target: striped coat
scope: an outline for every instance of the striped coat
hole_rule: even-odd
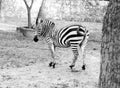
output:
[[[53,61],[49,64],[50,68],[52,66],[54,69],[55,67],[55,48],[57,47],[66,48],[70,47],[72,49],[74,56],[74,58],[72,64],[70,66],[71,70],[75,65],[75,63],[77,59],[79,54],[79,50],[80,50],[83,52],[81,53],[83,57],[84,52],[84,49],[86,45],[87,41],[89,37],[89,33],[87,29],[86,31],[86,28],[78,24],[69,25],[59,29],[55,27],[55,25],[52,21],[46,20],[41,20],[37,23],[39,24],[36,24],[36,34],[34,38],[34,41],[37,42],[39,38],[40,37],[44,37],[42,38],[46,39],[47,42],[50,48],[52,55]],[[85,68],[85,64],[84,66],[83,64],[83,68]],[[83,63],[84,64],[84,60]]]

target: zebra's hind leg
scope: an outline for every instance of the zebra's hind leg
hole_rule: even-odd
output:
[[[72,49],[74,57],[72,64],[68,67],[72,68],[70,69],[73,70],[73,66],[74,67],[78,57],[78,53],[77,46],[75,47],[76,46],[72,47]]]
[[[81,47],[80,48],[79,55],[83,56],[82,57],[81,60],[82,58],[83,62],[82,70],[85,70],[86,69],[85,58],[85,53],[86,55],[85,49],[85,45]],[[81,51],[81,52],[80,53],[80,51]]]
[[[55,68],[56,63],[55,60],[55,47],[53,43],[51,44],[49,44],[49,46],[52,58],[53,62],[52,60],[49,64],[49,67]]]

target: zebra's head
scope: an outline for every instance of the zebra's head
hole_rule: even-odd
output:
[[[37,19],[36,24],[34,26],[35,32],[34,39],[32,39],[36,42],[38,42],[39,38],[40,34],[41,36],[42,30],[42,19],[37,20],[39,19]]]
[[[35,29],[35,33],[34,40],[36,43],[39,39],[39,37],[46,37],[46,36],[49,32],[52,28],[53,30],[54,25],[55,26],[54,22],[51,21],[46,19],[44,19],[40,18],[36,20]]]
[[[39,38],[42,34],[42,28],[40,24],[38,24],[37,26],[36,24],[35,31],[34,35],[35,33],[34,38],[33,40],[36,42],[38,42]]]

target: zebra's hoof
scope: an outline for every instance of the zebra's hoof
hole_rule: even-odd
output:
[[[55,68],[56,63],[52,62],[50,62],[49,65],[49,67],[51,67]]]
[[[70,65],[70,67],[69,65],[70,69],[73,69],[74,65]]]
[[[50,62],[49,65],[49,67],[51,67],[53,63],[54,62]]]
[[[82,70],[85,70],[86,69],[86,65],[83,65],[82,68]]]

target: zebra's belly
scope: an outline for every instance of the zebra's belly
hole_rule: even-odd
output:
[[[71,47],[69,46],[71,45],[67,42],[68,43],[62,43],[60,42],[61,38],[59,36],[55,35],[50,38],[50,39],[54,44],[56,47],[65,48]]]
[[[69,43],[65,44],[61,44],[59,41],[55,42],[57,41],[53,41],[53,42],[56,47],[65,48],[71,47],[70,46],[70,44]]]

